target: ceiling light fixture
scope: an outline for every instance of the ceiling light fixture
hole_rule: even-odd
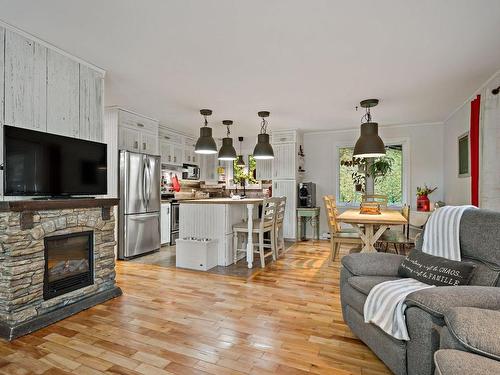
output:
[[[270,115],[270,111],[258,111],[258,116],[262,118],[260,134],[259,132],[258,137],[258,141],[254,149],[253,154],[254,159],[260,160],[273,159],[274,155],[273,149],[269,141],[269,134],[267,134],[267,127],[268,123],[266,119]]]
[[[200,113],[204,118],[204,126],[200,128],[200,136],[197,141],[195,147],[195,153],[202,154],[214,154],[218,152],[216,143],[212,135],[212,128],[208,127],[208,122],[207,117],[212,114],[212,110],[208,109],[201,109]]]
[[[241,167],[243,167],[245,166],[245,162],[244,162],[242,153],[241,152],[241,145],[244,139],[243,137],[238,137],[238,140],[240,144],[239,155],[238,155],[236,164]]]
[[[222,145],[219,151],[218,158],[220,160],[236,160],[237,158],[236,151],[233,146],[233,140],[230,136],[230,127],[233,123],[233,121],[231,120],[223,120],[222,122],[227,128],[227,137],[223,138],[222,141]]]
[[[378,123],[372,121],[370,109],[379,103],[379,99],[368,99],[360,102],[360,106],[366,109],[366,112],[361,119],[361,133],[355,145],[354,149],[353,156],[357,158],[375,158],[383,156],[386,154],[384,143],[378,134]]]

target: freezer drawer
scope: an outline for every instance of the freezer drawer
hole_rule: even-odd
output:
[[[121,245],[119,254],[121,259],[129,258],[159,249],[160,247],[160,212],[152,213],[130,215],[125,215],[123,218],[124,224],[121,239]]]

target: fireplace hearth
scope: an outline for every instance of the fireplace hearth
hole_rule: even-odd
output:
[[[93,284],[93,231],[85,231],[83,232],[73,233],[47,237],[44,239],[45,261],[45,267],[43,297],[47,300],[55,297]]]

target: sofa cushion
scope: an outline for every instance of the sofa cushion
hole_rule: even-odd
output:
[[[468,262],[452,260],[422,252],[414,249],[402,262],[399,267],[398,272],[399,276],[407,278],[412,278],[430,285],[441,286],[468,285],[476,266],[475,264]]]
[[[500,374],[500,362],[471,353],[450,349],[443,349],[435,352],[434,357],[437,375],[468,375],[472,374],[491,375],[496,375]]]
[[[470,281],[468,285],[487,286],[498,286],[499,281],[500,277],[500,271],[495,269],[492,265],[486,264],[481,261],[464,257],[462,260],[465,261],[470,262],[476,265],[476,268],[473,273]]]
[[[397,277],[389,276],[353,276],[348,279],[348,282],[353,288],[366,295],[368,295],[371,289],[376,285],[386,281],[396,280],[400,278]]]
[[[500,311],[483,309],[470,307],[459,307],[448,310],[445,314],[445,322],[450,332],[464,347],[473,352],[490,357],[500,361]]]
[[[460,230],[460,243],[462,256],[473,259],[477,259],[494,267],[500,271],[500,229],[500,213],[493,211],[482,209],[471,209],[464,212],[461,219]]]
[[[408,306],[416,306],[437,317],[442,318],[444,314],[449,308],[458,307],[476,307],[488,309],[500,309],[500,288],[496,287],[472,286],[444,286],[442,287],[430,288],[417,291],[408,295],[405,302]]]
[[[361,276],[397,276],[398,267],[405,257],[400,255],[384,253],[357,253],[344,256],[341,260],[342,265],[354,275]]]

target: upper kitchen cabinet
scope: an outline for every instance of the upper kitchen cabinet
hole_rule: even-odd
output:
[[[117,108],[113,109],[119,112],[117,113],[118,123],[118,147],[120,149],[154,155],[160,155],[159,149],[158,132],[158,121],[129,111]]]
[[[80,96],[79,136],[83,139],[94,141],[101,142],[103,138],[103,83],[104,79],[103,74],[86,66],[80,65],[80,89],[79,87]]]
[[[47,131],[51,133],[78,138],[80,135],[80,107],[80,90],[79,63],[53,50],[47,50]]]
[[[4,124],[42,131],[46,131],[47,127],[47,56],[47,48],[10,30],[1,29],[5,36],[2,40],[6,44],[2,50],[4,61],[4,73],[1,78],[5,80],[0,88],[5,93],[4,102]]]

